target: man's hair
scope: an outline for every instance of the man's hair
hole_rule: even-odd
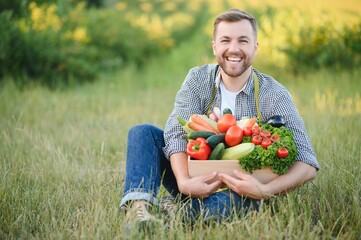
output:
[[[227,22],[237,22],[245,19],[249,21],[251,24],[256,41],[257,39],[257,35],[258,29],[256,19],[250,14],[244,11],[242,11],[238,9],[233,8],[228,10],[215,18],[214,25],[213,37],[215,37],[216,31],[219,23],[224,21]]]

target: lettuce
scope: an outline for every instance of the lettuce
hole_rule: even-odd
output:
[[[296,160],[297,150],[294,140],[292,132],[287,128],[283,126],[278,128],[272,126],[268,124],[260,124],[261,129],[267,130],[272,134],[276,134],[281,138],[276,141],[265,150],[261,145],[257,145],[253,151],[250,154],[239,159],[239,163],[241,167],[245,170],[249,172],[266,167],[270,167],[273,172],[277,174],[284,174],[288,172],[289,168],[293,165]],[[277,155],[277,151],[282,146],[288,148],[288,156],[284,158],[279,158]],[[243,138],[243,142],[251,142],[251,137]]]

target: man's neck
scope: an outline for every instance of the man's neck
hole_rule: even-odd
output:
[[[221,69],[221,78],[224,85],[227,90],[233,92],[237,92],[241,90],[247,82],[249,79],[252,72],[252,66],[250,66],[243,74],[237,77],[233,77],[229,76]]]

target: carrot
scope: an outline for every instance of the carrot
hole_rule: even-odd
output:
[[[188,125],[189,128],[195,131],[203,131],[212,132],[216,133],[215,130],[208,129],[208,128],[204,126],[194,122],[189,122]]]
[[[217,132],[218,134],[219,132],[217,125],[217,122],[212,119],[206,115],[198,115],[202,118],[212,126]]]
[[[245,129],[247,127],[248,127],[252,128],[253,126],[256,122],[256,118],[249,118],[247,122],[246,122],[242,128]]]
[[[218,133],[218,131],[207,121],[200,115],[198,114],[192,114],[190,118],[192,124],[193,123],[201,126],[205,129],[201,131],[210,131],[216,133]]]

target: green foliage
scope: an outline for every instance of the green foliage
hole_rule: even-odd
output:
[[[101,8],[84,8],[84,4],[79,3],[73,7],[63,2],[61,5],[49,4],[38,5],[34,1],[28,5],[29,14],[25,17],[18,19],[12,17],[10,12],[1,13],[1,25],[3,42],[1,46],[2,53],[0,60],[5,63],[0,66],[0,76],[12,76],[21,86],[30,81],[36,81],[51,87],[62,86],[74,81],[81,82],[92,80],[97,77],[98,73],[123,67],[128,64],[134,64],[141,67],[147,63],[149,59],[167,52],[183,38],[189,35],[196,22],[192,15],[181,15],[174,10],[146,13],[133,8],[123,10],[114,6]]]
[[[10,1],[6,0],[0,0],[0,13],[2,12],[9,11],[16,17],[20,17],[25,15],[26,13],[25,9],[26,9],[27,0],[14,0]]]
[[[0,76],[10,75],[16,80],[18,84],[23,85],[30,81],[37,81],[50,87],[54,87],[64,85],[73,78],[81,79],[85,80],[95,78],[96,71],[86,60],[91,52],[83,46],[73,43],[69,45],[70,41],[63,41],[59,33],[51,30],[47,31],[38,31],[31,29],[25,32],[21,31],[14,23],[9,12],[2,12],[0,16],[2,24],[1,27],[1,38],[5,40],[2,42],[0,60],[1,65],[0,70]]]
[[[296,71],[302,71],[306,69],[313,68],[328,67],[330,68],[335,67],[339,69],[342,68],[347,68],[360,66],[361,62],[361,22],[352,27],[345,26],[344,28],[337,30],[330,24],[321,26],[317,28],[313,28],[312,26],[306,26],[299,32],[301,41],[297,44],[290,44],[285,50],[289,58],[292,69]]]
[[[91,63],[98,66],[102,69],[109,69],[118,67],[123,63],[127,63],[132,62],[141,65],[145,64],[152,55],[158,54],[161,50],[161,46],[154,41],[148,39],[145,32],[141,29],[132,27],[130,25],[119,12],[111,9],[105,9],[103,10],[90,10],[86,12],[83,12],[82,20],[85,27],[88,31],[89,38],[92,40],[87,44],[95,50],[94,58],[89,60],[93,62]]]
[[[96,0],[52,1],[38,0],[34,1],[16,0],[16,1],[0,1],[0,27],[2,40],[0,47],[0,81],[6,76],[12,77],[21,85],[34,81],[53,87],[65,85],[74,82],[80,83],[96,79],[100,73],[133,65],[142,68],[152,60],[168,53],[175,47],[191,38],[193,34],[200,35],[204,41],[195,52],[202,52],[201,56],[191,56],[208,62],[213,61],[209,45],[211,40],[213,16],[226,8],[239,7],[251,11],[256,16],[259,23],[259,38],[260,46],[256,64],[279,67],[285,70],[301,71],[312,68],[346,68],[359,66],[361,62],[360,51],[361,22],[355,23],[347,18],[336,24],[335,18],[342,19],[345,14],[337,16],[316,7],[306,14],[301,5],[285,0],[285,7],[256,3],[246,0],[241,6],[237,1],[225,0],[215,3],[209,0],[199,0],[194,2],[153,0],[149,1],[106,1]],[[351,9],[349,15],[353,15]]]
[[[0,40],[1,38],[0,47],[0,79],[5,75],[10,74],[14,71],[14,67],[16,70],[16,61],[14,65],[13,60],[19,58],[19,54],[18,47],[21,46],[21,41],[19,37],[21,34],[19,30],[11,23],[12,17],[12,13],[9,11],[5,11],[0,13]]]

